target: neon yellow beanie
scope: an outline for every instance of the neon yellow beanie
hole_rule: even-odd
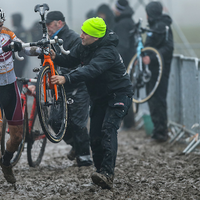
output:
[[[87,19],[83,24],[81,28],[82,30],[82,31],[91,36],[98,38],[100,38],[104,36],[106,32],[106,25],[103,19],[98,17],[94,18]]]

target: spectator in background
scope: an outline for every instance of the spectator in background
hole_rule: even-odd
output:
[[[99,6],[97,10],[97,16],[102,18],[105,22],[107,26],[107,28],[113,30],[115,23],[114,15],[113,12],[107,4],[103,4]]]
[[[130,31],[134,29],[135,25],[135,23],[132,17],[134,13],[133,9],[129,6],[129,4],[127,0],[118,0],[115,5],[114,9],[115,19],[115,25],[113,31],[118,35],[119,39],[119,43],[117,47],[117,49],[119,52],[122,58],[126,68],[127,68],[129,63],[131,59],[134,55],[136,51],[135,40],[134,36],[130,34]],[[134,117],[133,106],[132,104],[128,112],[128,115],[124,117],[123,124],[123,128],[130,128],[134,126],[135,122]]]
[[[159,142],[163,142],[167,141],[168,137],[167,118],[167,102],[166,100],[167,96],[168,84],[170,69],[173,53],[173,35],[170,25],[171,27],[172,20],[170,16],[162,13],[163,8],[161,3],[158,1],[151,1],[146,7],[147,18],[149,25],[150,29],[154,30],[159,33],[149,32],[146,39],[145,46],[150,47],[156,48],[162,56],[164,62],[164,66],[163,73],[160,83],[156,91],[152,97],[148,102],[150,110],[151,117],[154,125],[154,128],[152,138]],[[150,65],[156,65],[152,56],[148,55],[143,58],[144,63]],[[146,89],[151,91],[151,83],[154,82],[153,76],[148,84]],[[168,35],[166,32],[166,25],[169,29]],[[166,38],[166,34],[169,36]]]
[[[97,10],[92,9],[90,10],[86,13],[86,19],[92,18],[97,16],[96,11]]]
[[[15,13],[11,15],[12,21],[12,25],[14,28],[15,35],[23,41],[23,42],[27,42],[27,32],[22,23],[23,18],[21,13]],[[14,65],[14,66],[16,77],[22,77],[24,73],[25,68],[27,63],[28,58],[22,50],[19,54],[20,57],[24,57],[24,60],[20,61],[16,59],[15,58]],[[17,81],[20,92],[22,88],[22,83]]]
[[[41,23],[40,25],[38,21],[37,21],[35,22],[34,22],[32,26],[28,32],[28,39],[27,37],[28,42],[35,42],[42,39],[43,34],[42,32],[42,28]]]

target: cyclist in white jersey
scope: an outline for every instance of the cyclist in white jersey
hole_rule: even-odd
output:
[[[13,40],[14,44],[14,50],[19,52],[22,48],[21,46],[22,41],[11,31],[8,28],[4,27],[5,15],[4,11],[0,7],[0,105],[4,112],[6,118],[8,122],[9,131],[10,135],[10,139],[7,141],[5,154],[0,157],[0,164],[6,180],[10,183],[15,183],[16,181],[15,177],[12,170],[12,166],[10,165],[10,161],[12,158],[14,153],[18,148],[19,144],[21,143],[23,131],[23,117],[21,104],[21,100],[19,90],[16,83],[16,76],[14,70],[13,59],[10,45]],[[35,47],[28,47],[23,50],[28,55],[36,56],[40,54],[40,49]],[[1,138],[1,132],[0,134],[0,140]]]

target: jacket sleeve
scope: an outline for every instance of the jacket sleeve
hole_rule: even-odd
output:
[[[119,60],[119,55],[117,54],[108,53],[104,54],[96,53],[96,55],[89,63],[89,64],[77,68],[69,73],[68,74],[68,78],[72,84],[84,81],[87,81],[95,78],[102,74],[110,68],[111,68],[117,59]],[[114,56],[118,56],[118,58],[116,57]]]
[[[41,53],[41,49],[38,47],[27,47],[23,49],[23,51],[26,55],[31,56],[37,56]],[[16,37],[12,40],[15,41],[19,42],[24,43],[22,40],[17,37]]]
[[[78,45],[74,46],[70,51],[70,54],[68,55],[56,53],[56,56],[54,60],[53,60],[55,64],[61,67],[68,68],[73,68],[77,66],[79,63],[80,65],[80,58],[78,50]]]

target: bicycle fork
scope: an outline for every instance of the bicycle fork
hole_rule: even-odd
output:
[[[43,66],[48,65],[49,65],[51,72],[52,73],[48,73],[48,77],[49,81],[48,79],[49,84],[49,88],[52,89],[54,88],[55,94],[55,98],[57,102],[58,98],[58,93],[57,86],[56,84],[52,85],[50,80],[51,76],[54,76],[55,74],[55,70],[54,65],[51,59],[50,55],[44,55],[44,60],[45,60],[43,64]],[[47,102],[46,87],[47,75],[45,74],[43,78],[43,86],[44,96],[44,100],[45,104]]]

